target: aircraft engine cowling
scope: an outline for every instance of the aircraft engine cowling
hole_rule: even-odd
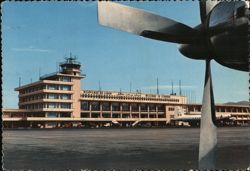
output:
[[[208,59],[212,59],[216,60],[220,64],[230,68],[244,71],[248,71],[248,21],[247,14],[249,9],[246,8],[246,2],[242,1],[228,2],[219,2],[208,15],[204,24],[199,25],[194,28],[200,32],[199,38],[196,38],[195,41],[189,44],[181,44],[179,47],[179,51],[185,56],[192,59],[202,59],[200,60]]]
[[[221,2],[213,9],[209,15],[207,23],[207,29],[209,33],[208,41],[211,47],[213,58],[219,63],[225,66],[239,70],[248,71],[247,60],[248,62],[248,19],[246,15],[246,5],[244,1],[240,1],[236,2]]]

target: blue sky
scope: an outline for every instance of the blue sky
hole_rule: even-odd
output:
[[[182,56],[178,51],[177,44],[162,42],[141,37],[128,33],[100,26],[97,21],[97,9],[96,2],[4,2],[2,5],[2,41],[3,45],[2,49],[3,63],[3,104],[4,108],[16,108],[18,101],[18,94],[13,89],[18,86],[20,76],[22,80],[22,85],[38,80],[40,67],[41,75],[56,71],[58,62],[62,62],[65,56],[69,56],[70,52],[78,57],[78,59],[82,64],[82,70],[87,76],[82,82],[82,89],[92,89],[97,90],[99,87],[98,83],[100,80],[102,90],[129,91],[131,81],[132,85],[132,91],[140,90],[144,92],[156,93],[156,80],[158,76],[160,92],[166,94],[171,93],[171,79],[174,84],[174,91],[178,93],[178,81],[182,80],[182,92],[190,96],[190,101],[200,103],[202,98],[205,65],[205,61],[197,61]],[[222,103],[230,101],[235,101],[248,100],[248,73],[229,69],[212,62],[212,69],[215,99],[215,103]],[[165,16],[192,26],[199,24],[199,15],[198,2],[126,2],[125,4],[150,11]]]

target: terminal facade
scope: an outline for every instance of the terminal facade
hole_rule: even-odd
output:
[[[188,104],[187,97],[183,96],[160,94],[147,94],[139,92],[134,93],[130,92],[101,91],[91,90],[81,90],[81,79],[85,78],[85,75],[81,73],[81,64],[71,57],[64,62],[60,63],[60,71],[40,77],[39,81],[17,87],[15,90],[19,92],[19,97],[18,109],[3,109],[3,124],[4,128],[43,128],[66,127],[88,127],[127,126],[125,127],[139,126],[143,127],[177,125],[181,123],[174,121],[174,112],[176,107],[180,108],[187,114],[201,114],[201,104]],[[232,125],[245,125],[250,124],[250,113],[248,105],[232,105],[216,104],[216,112],[220,114],[230,114],[236,119],[228,124]]]

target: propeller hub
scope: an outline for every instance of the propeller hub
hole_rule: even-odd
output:
[[[207,16],[206,25],[206,32],[208,47],[210,52],[215,60],[222,65],[237,70],[248,71],[247,61],[248,59],[248,37],[247,39],[248,31],[248,20],[246,11],[247,7],[246,2],[242,1],[232,1],[228,2],[224,1],[226,2],[221,2],[216,5]]]

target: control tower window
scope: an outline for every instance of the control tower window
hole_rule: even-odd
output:
[[[71,78],[69,77],[62,76],[64,77],[60,77],[60,81],[66,82],[70,82],[71,80]]]

